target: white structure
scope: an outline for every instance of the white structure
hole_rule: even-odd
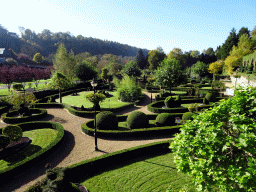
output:
[[[252,87],[256,87],[256,81],[254,80],[249,80],[242,76],[239,78],[235,78],[232,76],[230,76],[232,83],[233,86],[237,85],[236,86],[236,88],[239,84],[243,87],[252,86]]]
[[[6,48],[0,48],[0,54],[4,54],[3,53],[5,49]]]

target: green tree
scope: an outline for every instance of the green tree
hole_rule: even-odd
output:
[[[157,68],[159,65],[161,61],[163,61],[166,56],[165,53],[159,51],[161,51],[160,47],[159,46],[158,50],[151,50],[148,54],[148,58],[149,68],[150,70],[154,70],[157,69]]]
[[[215,54],[214,50],[212,49],[214,48],[209,47],[205,52],[205,54],[212,56],[216,55]]]
[[[197,76],[199,76],[201,78],[207,74],[208,72],[208,68],[210,67],[206,64],[202,62],[198,61],[198,62],[194,64],[191,68],[191,72]]]
[[[186,55],[184,55],[182,50],[179,48],[174,48],[173,50],[168,53],[167,57],[169,58],[173,58],[179,61],[183,69],[185,67],[186,59]]]
[[[36,53],[33,58],[33,62],[34,61],[38,63],[42,61],[43,59],[41,54],[40,53]]]
[[[78,77],[81,81],[86,82],[88,80],[90,80],[97,77],[97,73],[98,74],[95,68],[89,63],[85,61],[83,61],[77,65],[74,70],[76,75],[76,77]]]
[[[128,75],[129,76],[135,76],[139,77],[141,75],[141,71],[139,67],[136,62],[137,61],[131,61],[127,63],[126,63],[122,69],[121,72],[122,76]]]
[[[45,86],[49,89],[54,89],[54,90],[58,89],[59,91],[60,104],[61,102],[62,104],[62,99],[61,92],[64,90],[75,86],[75,84],[63,74],[59,72],[56,72],[51,78],[49,83]]]
[[[146,62],[145,57],[141,49],[139,49],[136,56],[135,61],[136,59],[137,65],[138,65],[140,69],[144,69],[146,66]]]
[[[212,191],[209,186],[218,186],[221,191],[226,191],[231,192],[235,191],[246,192],[256,190],[256,181],[255,177],[256,173],[256,157],[255,159],[256,150],[255,129],[256,123],[255,119],[256,115],[254,98],[256,97],[256,93],[249,88],[243,90],[241,86],[240,88],[235,90],[235,96],[231,97],[227,100],[221,100],[220,104],[215,106],[210,110],[202,112],[198,115],[194,115],[192,121],[190,120],[180,129],[180,133],[175,135],[170,147],[174,155],[174,160],[177,169],[183,173],[187,174],[192,177],[199,191]]]
[[[190,56],[194,58],[199,58],[200,54],[201,53],[197,50],[193,50],[192,52],[191,50]]]
[[[239,31],[237,35],[238,39],[239,38],[244,34],[247,34],[249,38],[250,36],[251,38],[250,34],[250,30],[246,27],[242,27]]]
[[[102,69],[101,78],[104,80],[106,80],[108,76],[108,69],[104,68]]]
[[[185,82],[187,77],[186,76],[181,69],[181,65],[179,61],[170,57],[163,60],[160,65],[155,72],[154,76],[156,79],[155,84],[159,86],[165,86],[169,87],[171,94],[171,88]]]

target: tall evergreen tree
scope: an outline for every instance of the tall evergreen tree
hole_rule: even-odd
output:
[[[138,66],[139,66],[140,69],[144,69],[146,66],[146,62],[145,57],[141,49],[139,49],[135,58],[135,62],[136,61]]]
[[[250,31],[248,28],[242,27],[239,31],[237,35],[238,40],[240,36],[241,37],[243,34],[247,34],[249,38],[250,36],[251,38]]]
[[[237,46],[238,42],[238,39],[236,33],[236,31],[233,27],[232,29],[229,36],[228,37],[223,45],[220,50],[221,58],[223,60],[225,60],[229,55],[230,51],[231,51],[233,46]]]

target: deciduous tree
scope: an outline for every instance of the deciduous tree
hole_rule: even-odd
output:
[[[43,59],[41,54],[40,53],[36,53],[33,58],[33,62],[34,61],[38,63],[42,61]]]
[[[85,61],[83,61],[75,67],[75,73],[76,75],[80,80],[86,82],[84,81],[90,80],[96,77],[97,77],[97,72],[95,68],[89,63]]]
[[[135,76],[139,77],[141,75],[141,71],[139,67],[136,62],[137,61],[131,61],[127,63],[126,63],[124,67],[122,68],[121,72],[122,76],[128,75],[129,76]]]

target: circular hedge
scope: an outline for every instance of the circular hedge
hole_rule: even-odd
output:
[[[5,127],[2,132],[4,134],[2,135],[9,138],[11,142],[18,141],[22,138],[23,132],[21,128],[19,126],[15,125],[10,125],[6,127]]]
[[[168,96],[164,101],[166,107],[171,108],[171,107],[174,102],[174,98],[171,97],[173,96]]]
[[[156,118],[156,125],[161,126],[170,126],[175,124],[175,120],[174,116],[170,113],[163,113],[159,114]]]
[[[144,128],[148,127],[149,125],[149,120],[146,114],[140,111],[135,111],[131,113],[130,113],[127,118],[126,123],[127,121],[127,126],[129,129]]]
[[[183,114],[182,119],[183,124],[185,124],[187,120],[193,120],[193,117],[192,116],[196,113],[189,112],[187,112]]]
[[[101,112],[96,115],[96,125],[97,129],[102,130],[116,130],[118,127],[118,120],[116,116],[113,112],[107,111],[103,111],[105,112]]]

